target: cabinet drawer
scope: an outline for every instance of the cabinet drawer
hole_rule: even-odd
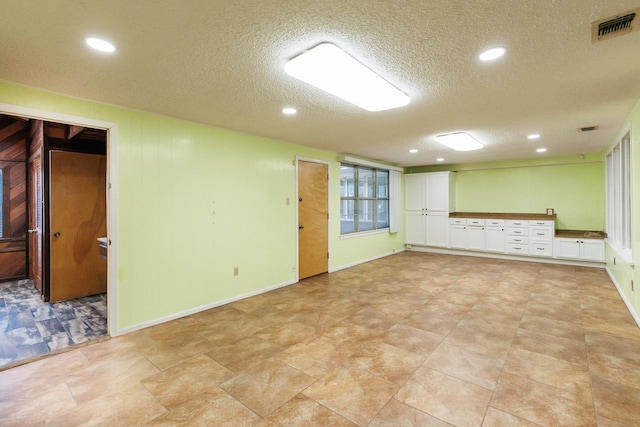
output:
[[[466,225],[467,223],[467,219],[465,218],[451,218],[450,217],[449,222],[451,225]]]
[[[505,225],[505,220],[495,219],[487,219],[485,223],[488,226],[499,226],[501,227]]]
[[[506,226],[509,227],[528,227],[528,221],[524,220],[506,220]]]
[[[507,243],[525,245],[529,243],[529,241],[528,237],[524,236],[507,236]]]
[[[467,221],[467,225],[482,226],[486,225],[485,224],[485,219],[468,219]]]
[[[534,226],[530,228],[530,235],[531,240],[552,241],[554,229],[549,227],[544,227]]]
[[[507,227],[507,235],[521,236],[525,236],[528,237],[528,228],[512,227]]]
[[[528,255],[529,251],[529,245],[515,244],[508,243],[506,246],[506,253],[513,254]]]
[[[554,227],[554,221],[550,220],[551,221],[529,221],[529,225],[531,226],[535,226]]]
[[[551,257],[552,255],[552,242],[532,242],[530,245],[530,255],[534,256]]]

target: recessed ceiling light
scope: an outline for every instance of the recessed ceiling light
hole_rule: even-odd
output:
[[[541,135],[539,134],[531,134],[526,137],[531,140],[532,140],[540,138]]]
[[[287,62],[284,69],[287,74],[367,110],[372,112],[387,110],[404,106],[410,103],[409,97],[371,70],[332,43],[324,42],[306,51]]]
[[[439,135],[435,137],[436,141],[444,145],[457,151],[470,151],[479,149],[483,148],[483,145],[466,133],[462,132],[450,133],[452,134]]]
[[[85,39],[86,44],[95,50],[102,52],[111,53],[116,50],[115,46],[111,43],[103,39],[93,37],[89,37]]]
[[[410,149],[409,152],[412,153],[416,153],[419,151],[416,149]]]
[[[537,151],[535,152],[542,153],[547,151],[547,149],[545,148],[539,148],[535,150]]]
[[[297,112],[298,111],[294,108],[288,107],[282,109],[282,113],[286,115],[295,115]]]
[[[493,48],[486,50],[479,55],[479,59],[482,61],[491,61],[501,57],[502,56],[506,53],[506,49],[502,47],[495,47],[497,48]]]
[[[442,162],[446,159],[442,158],[437,158],[436,161],[438,162]]]

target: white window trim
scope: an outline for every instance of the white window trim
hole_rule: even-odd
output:
[[[346,239],[384,233],[396,233],[400,231],[401,217],[401,178],[404,168],[389,165],[377,162],[371,161],[348,155],[338,156],[338,162],[379,169],[389,170],[389,227],[382,228],[374,230],[369,230],[356,232],[345,234],[340,234],[340,239]]]

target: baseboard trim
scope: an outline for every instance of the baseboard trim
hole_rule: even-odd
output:
[[[633,306],[627,298],[622,289],[620,285],[616,279],[614,275],[607,266],[605,269],[610,279],[613,283],[626,306],[633,318],[637,325],[640,327],[640,316],[634,310]]]
[[[477,252],[465,250],[461,250],[442,248],[415,246],[412,246],[408,251],[453,255],[479,257],[531,262],[554,264],[578,266],[584,267],[605,268],[605,263],[594,262],[562,259],[527,256],[510,255],[497,253],[483,252]]]
[[[173,320],[174,320],[204,311],[231,303],[265,293],[297,283],[297,280],[294,280],[281,283],[255,291],[218,301],[209,304],[155,319],[122,329],[117,330],[116,332],[112,331],[110,335],[114,337],[143,329]]]
[[[391,252],[379,255],[365,259],[361,260],[348,264],[343,265],[338,267],[330,268],[328,272],[333,273],[345,269],[369,262],[378,259],[397,254],[405,251],[404,247],[399,249],[396,249]]]

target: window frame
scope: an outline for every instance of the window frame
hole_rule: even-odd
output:
[[[349,195],[343,196],[342,183],[342,175],[340,179],[340,221],[344,221],[343,209],[349,201],[353,203],[353,231],[343,232],[343,228],[341,223],[340,230],[340,236],[343,238],[383,232],[389,232],[391,223],[391,197],[390,193],[391,189],[391,170],[373,166],[363,165],[342,161],[339,168],[346,167],[353,168],[354,172],[353,177],[353,196]],[[360,169],[370,170],[374,181],[371,184],[374,193],[372,197],[364,196],[360,197]],[[372,227],[362,230],[360,226],[360,211],[361,201],[369,201],[373,204],[372,215]],[[387,218],[385,226],[379,228],[379,211],[378,206],[380,201],[386,202],[386,206]],[[378,179],[379,172],[386,174],[386,197],[379,197]]]
[[[607,242],[624,258],[632,261],[632,247],[633,243],[632,234],[632,205],[631,196],[632,192],[631,167],[631,153],[630,130],[626,130],[605,156],[605,179],[606,221]]]

